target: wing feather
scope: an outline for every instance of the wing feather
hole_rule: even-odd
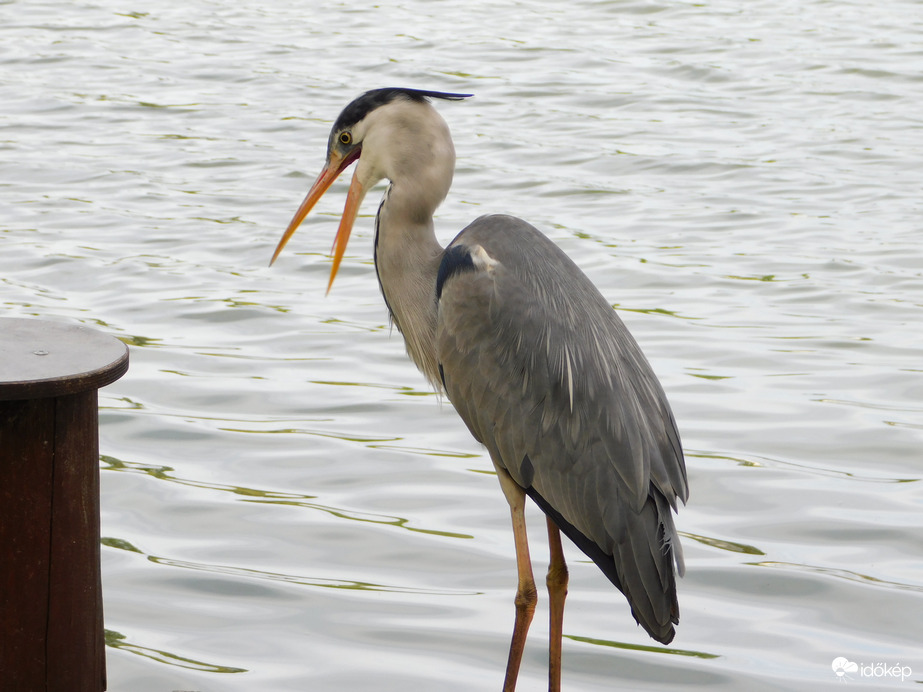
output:
[[[490,216],[478,219],[459,234],[448,249],[457,256],[467,250],[475,269],[452,274],[441,286],[437,320],[437,351],[447,394],[475,437],[487,447],[495,464],[506,470],[626,594],[636,619],[657,639],[669,641],[678,618],[673,561],[681,572],[681,555],[669,508],[688,497],[687,481],[679,437],[667,400],[646,359],[620,319],[581,270],[553,243],[531,226],[514,217]]]

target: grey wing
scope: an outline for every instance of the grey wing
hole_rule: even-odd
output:
[[[670,511],[689,494],[678,432],[666,398],[646,359],[618,316],[580,269],[553,243],[531,226],[514,217],[490,216],[478,219],[459,234],[447,250],[438,282],[437,352],[446,393],[475,437],[486,446],[495,464],[505,469],[626,595],[636,619],[657,641],[671,641],[678,616],[673,562],[682,575],[682,555]]]

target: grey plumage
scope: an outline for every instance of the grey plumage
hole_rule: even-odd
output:
[[[475,437],[486,446],[492,458],[548,512],[568,523],[559,527],[591,557],[628,598],[634,616],[657,641],[670,642],[678,616],[672,561],[682,575],[683,563],[669,508],[687,499],[688,491],[679,438],[667,400],[645,357],[623,323],[586,276],[557,246],[523,220],[507,216],[483,216],[466,228],[449,245],[480,249],[494,263],[447,279],[437,310],[437,350],[448,396]]]
[[[343,110],[329,135],[326,165],[279,242],[274,259],[316,201],[348,164],[358,160],[337,238],[331,285],[359,205],[369,189],[383,178],[391,181],[376,218],[375,266],[384,299],[413,361],[437,389],[442,387],[475,438],[487,448],[512,510],[520,581],[516,622],[504,690],[513,690],[535,599],[521,501],[526,493],[548,514],[552,559],[548,582],[552,605],[552,647],[549,689],[559,690],[561,622],[567,578],[557,530],[571,538],[625,595],[635,618],[656,641],[671,642],[679,615],[675,576],[684,572],[682,552],[671,514],[689,495],[680,439],[666,396],[643,354],[617,314],[581,270],[551,241],[522,219],[500,215],[480,216],[443,249],[436,240],[432,215],[449,191],[456,157],[447,125],[429,103],[430,98],[458,99],[465,95],[385,88],[361,95]]]

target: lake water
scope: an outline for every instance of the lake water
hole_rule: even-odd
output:
[[[394,85],[475,93],[467,102],[437,104],[453,131],[459,158],[455,184],[436,221],[443,242],[481,212],[512,212],[542,228],[587,271],[639,340],[672,401],[686,451],[692,498],[678,518],[687,560],[678,633],[669,648],[655,644],[634,624],[622,595],[570,544],[571,584],[565,621],[564,682],[566,690],[792,690],[908,688],[923,681],[923,135],[923,16],[918,2],[825,0],[767,2],[561,1],[381,2],[48,2],[0,2],[0,317],[35,317],[94,326],[130,344],[131,371],[101,393],[102,550],[110,690],[135,692],[499,690],[513,617],[515,568],[508,511],[486,454],[405,357],[401,336],[390,328],[370,259],[377,190],[365,204],[336,284],[325,298],[331,244],[348,182],[337,183],[271,270],[266,265],[282,231],[323,162],[328,129],[344,104],[366,89]],[[547,609],[543,592],[524,659],[520,690],[542,690],[546,679]],[[529,513],[536,575],[548,560],[541,514]],[[840,679],[831,666],[838,656],[859,666]]]

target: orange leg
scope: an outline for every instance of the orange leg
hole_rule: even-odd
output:
[[[518,570],[518,587],[515,599],[516,616],[503,688],[503,692],[514,692],[517,680],[528,631],[533,617],[537,599],[537,594],[533,576],[529,551],[524,512],[526,493],[503,469],[498,467],[497,472],[504,492],[510,505]]]
[[[559,530],[550,517],[547,520],[550,551],[550,562],[546,582],[549,594],[550,612],[549,655],[549,692],[560,692],[561,686],[561,664],[564,608],[568,581],[568,571],[564,557]]]

